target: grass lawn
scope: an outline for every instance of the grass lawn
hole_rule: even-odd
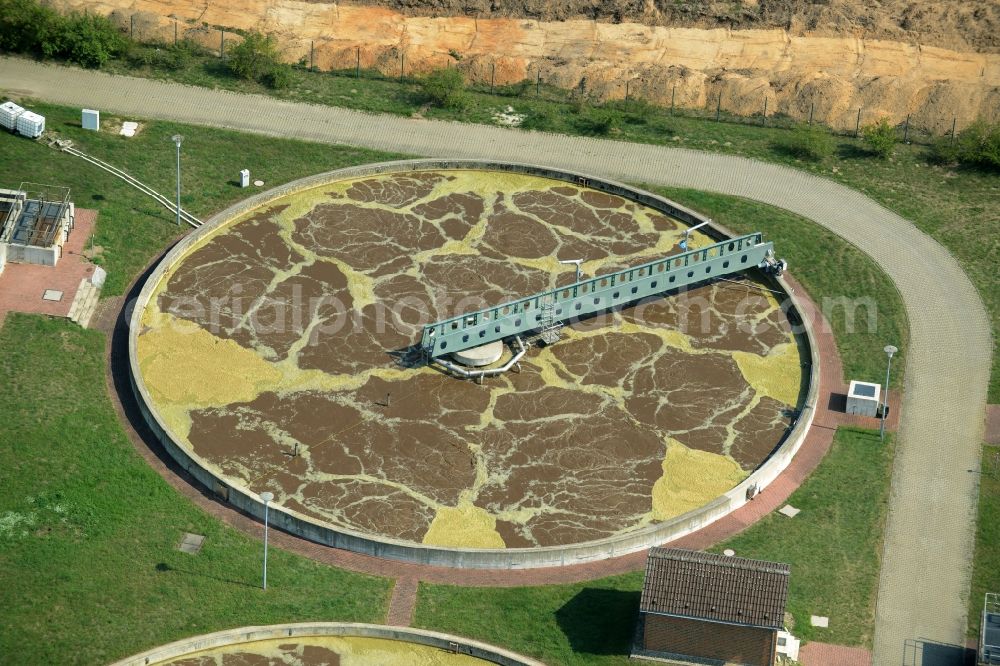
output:
[[[875,159],[865,150],[862,142],[849,136],[836,137],[834,154],[815,161],[798,159],[781,147],[789,132],[784,128],[737,122],[716,122],[697,110],[684,116],[638,102],[625,105],[619,102],[600,109],[567,102],[567,92],[543,85],[538,99],[533,85],[497,88],[513,95],[491,95],[480,90],[468,92],[468,105],[462,110],[426,108],[418,83],[362,76],[360,80],[347,76],[295,69],[289,89],[278,92],[237,79],[229,74],[214,55],[193,58],[186,67],[178,71],[142,67],[137,69],[122,60],[112,64],[113,71],[245,92],[269,94],[293,100],[403,115],[419,112],[426,117],[492,124],[493,114],[509,105],[540,129],[569,135],[596,134],[620,140],[669,145],[734,154],[786,164],[832,179],[859,190],[913,222],[952,252],[975,284],[991,317],[995,337],[1000,336],[1000,282],[994,278],[1000,257],[1000,173],[934,164],[927,145],[898,145],[889,160]],[[989,393],[990,403],[1000,403],[1000,355],[994,355]],[[771,121],[788,125],[781,117]]]
[[[317,620],[383,622],[391,581],[331,569],[273,548],[269,556],[269,591],[260,590],[262,544],[228,527],[198,509],[166,483],[134,451],[120,425],[105,390],[105,335],[62,320],[10,313],[0,333],[0,371],[5,388],[0,407],[0,583],[5,617],[0,628],[0,662],[24,664],[101,664],[186,636],[245,625]],[[184,531],[207,536],[202,551],[195,556],[176,550]]]
[[[883,529],[887,512],[894,439],[888,435],[885,445],[880,444],[878,432],[840,428],[837,433],[831,452],[807,481],[789,499],[788,503],[803,511],[792,520],[774,512],[742,534],[712,549],[715,553],[731,547],[739,556],[788,562],[792,565],[788,610],[795,618],[793,633],[800,638],[838,644],[871,646]],[[812,627],[809,622],[810,615],[822,615],[830,617],[829,629]]]
[[[883,523],[886,515],[893,442],[880,446],[877,433],[840,428],[830,452],[810,478],[788,500],[803,512],[793,520],[773,514],[717,549],[734,548],[740,556],[791,563],[792,574],[788,609],[795,618],[794,634],[806,639],[854,645],[871,645]],[[638,572],[586,583],[529,588],[489,589],[420,584],[414,625],[492,641],[551,664],[626,664],[644,574]],[[826,630],[809,627],[809,614],[829,615],[832,625]]]
[[[169,137],[182,133],[182,207],[202,219],[253,193],[258,188],[241,189],[236,181],[240,168],[250,168],[253,179],[261,179],[269,187],[327,170],[400,157],[396,155],[356,148],[254,136],[229,131],[158,121],[143,122],[143,130],[131,140],[108,132],[97,133],[81,129],[79,110],[33,102],[31,107],[46,116],[48,128],[72,140],[79,149],[123,169],[172,200],[174,196],[176,147]],[[171,212],[116,177],[76,157],[5,132],[0,132],[0,187],[14,188],[22,181],[69,186],[76,206],[100,210],[94,244],[104,249],[98,260],[109,272],[103,295],[120,295],[145,265],[174,238],[191,230],[186,225],[179,229]],[[106,114],[101,121],[107,125],[112,117]]]
[[[888,277],[869,257],[827,230],[784,210],[738,198],[692,190],[651,187],[650,189],[687,206],[710,214],[718,222],[739,233],[763,231],[766,239],[774,242],[777,255],[789,260],[791,274],[800,281],[830,321],[842,359],[847,379],[863,379],[879,383],[883,381],[886,363],[883,348],[888,342],[894,343],[905,357],[908,332],[906,316],[900,296]],[[867,306],[858,308],[852,315],[841,304],[840,297],[852,303],[872,304],[877,315],[874,326],[870,325]],[[905,363],[893,363],[891,384],[900,387]]]
[[[984,446],[981,467],[977,532],[972,584],[969,603],[969,636],[978,638],[985,593],[989,592],[1000,593],[1000,446]]]

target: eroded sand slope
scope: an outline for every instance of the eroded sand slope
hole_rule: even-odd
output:
[[[183,32],[217,48],[219,33],[204,25],[277,32],[289,62],[308,56],[311,44],[315,44],[315,63],[322,69],[355,67],[360,49],[361,66],[398,74],[402,57],[407,73],[450,65],[462,68],[470,79],[489,80],[494,64],[497,84],[540,78],[559,87],[580,89],[598,100],[624,97],[626,80],[630,81],[630,93],[660,104],[714,109],[720,94],[723,110],[741,114],[760,113],[766,97],[768,110],[803,119],[813,112],[816,119],[840,128],[854,128],[859,106],[868,122],[884,114],[899,123],[909,114],[914,125],[940,133],[950,129],[954,117],[962,127],[978,116],[996,118],[1000,111],[1000,55],[954,51],[938,47],[844,36],[801,36],[784,29],[709,29],[601,22],[592,20],[540,21],[532,19],[408,16],[390,9],[288,0],[204,1],[182,0],[63,0],[61,6],[113,14],[126,24],[134,13],[140,33],[173,39],[173,15],[182,21]]]

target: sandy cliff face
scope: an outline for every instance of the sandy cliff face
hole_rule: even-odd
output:
[[[542,21],[536,19],[411,16],[386,8],[285,0],[202,1],[184,0],[63,0],[62,6],[124,16],[136,14],[145,34],[158,31],[165,40],[173,37],[173,16],[180,20],[181,30],[196,35],[203,24],[275,32],[280,36],[289,62],[308,55],[312,42],[320,69],[353,67],[360,53],[361,65],[397,74],[403,57],[408,74],[448,65],[461,67],[470,78],[488,79],[494,64],[497,84],[541,79],[566,88],[578,88],[599,99],[623,98],[627,80],[631,95],[669,106],[672,96],[679,106],[714,108],[720,94],[723,110],[741,114],[760,113],[767,98],[768,111],[806,119],[812,108],[815,118],[841,128],[854,127],[859,107],[864,109],[863,123],[884,114],[899,123],[909,114],[914,125],[943,133],[956,117],[960,127],[980,115],[995,119],[1000,113],[1000,55],[858,37],[802,35],[800,29],[747,29],[676,27],[586,20]],[[217,46],[219,36],[203,34],[204,39]]]

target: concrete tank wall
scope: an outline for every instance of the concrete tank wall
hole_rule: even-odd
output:
[[[192,637],[161,646],[116,662],[110,666],[147,666],[207,650],[236,644],[273,639],[321,637],[327,636],[375,638],[401,641],[423,645],[470,656],[504,666],[545,666],[540,662],[482,642],[437,632],[416,629],[357,623],[313,623],[276,625],[243,627]]]

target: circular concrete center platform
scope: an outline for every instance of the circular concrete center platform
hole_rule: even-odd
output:
[[[481,367],[490,365],[498,361],[502,356],[505,347],[503,341],[498,340],[481,346],[454,353],[451,355],[454,360],[463,365],[473,367]]]
[[[590,187],[577,176],[543,177],[511,170],[390,166],[317,177],[287,193],[265,194],[221,215],[177,246],[152,275],[139,300],[132,330],[132,365],[139,397],[176,458],[223,497],[249,511],[261,491],[273,491],[272,521],[323,542],[365,550],[366,539],[400,548],[533,549],[624,539],[704,506],[747,480],[787,438],[808,380],[801,369],[808,356],[774,293],[755,270],[571,325],[554,345],[530,348],[514,372],[475,385],[421,364],[413,348],[425,324],[573,282],[576,270],[558,260],[583,258],[585,275],[598,275],[675,253],[686,228],[700,218],[667,202],[614,185]],[[466,352],[471,366],[496,361],[498,348]],[[713,242],[699,231],[692,234],[692,247]]]

